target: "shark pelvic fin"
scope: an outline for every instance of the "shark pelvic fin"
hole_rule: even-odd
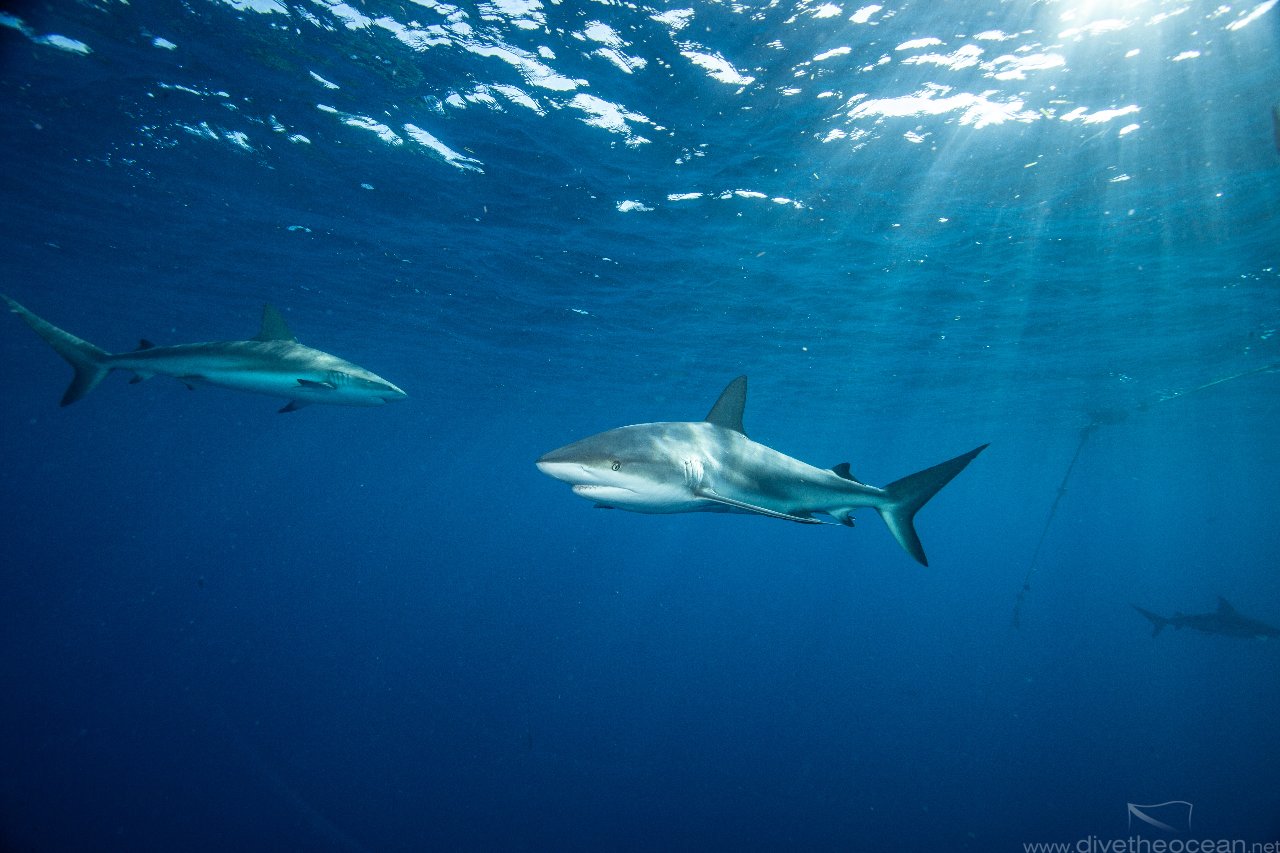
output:
[[[732,380],[722,393],[704,420],[712,424],[746,435],[743,426],[743,415],[745,407],[747,384],[747,377],[743,375]]]
[[[12,313],[16,314],[62,357],[73,367],[74,375],[61,400],[61,405],[66,406],[79,400],[95,388],[111,369],[105,362],[110,356],[107,352],[47,322],[7,296],[2,296]]]
[[[296,411],[310,404],[308,401],[290,400],[285,406],[278,410],[278,413],[288,413]]]
[[[297,338],[292,333],[282,315],[277,309],[268,304],[264,304],[260,332],[254,339],[261,342],[280,341],[297,342]]]
[[[796,515],[773,510],[745,502],[725,497],[711,490],[703,489],[694,492],[698,497],[751,513],[755,513],[775,518],[807,524],[826,524],[830,523],[808,515]]]

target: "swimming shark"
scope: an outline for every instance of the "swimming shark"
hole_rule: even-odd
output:
[[[731,381],[703,421],[648,423],[615,428],[580,440],[543,455],[535,464],[543,473],[572,485],[573,492],[596,503],[599,508],[615,508],[641,513],[726,512],[754,514],[806,524],[839,523],[853,527],[852,510],[865,506],[876,509],[901,547],[922,565],[929,565],[912,521],[920,508],[974,459],[987,445],[879,488],[858,481],[844,462],[829,469],[816,468],[748,438],[742,425],[748,378],[740,376]],[[818,519],[815,514],[830,516],[835,522]]]
[[[7,305],[72,366],[75,374],[61,401],[62,407],[76,402],[92,391],[111,370],[132,371],[131,384],[159,375],[171,376],[190,388],[202,384],[280,397],[289,401],[279,412],[291,412],[314,403],[354,406],[378,406],[407,397],[400,388],[364,368],[327,353],[299,344],[279,312],[270,305],[264,306],[260,333],[252,340],[156,346],[145,339],[134,352],[111,354],[45,321],[9,297],[0,295]]]
[[[1263,639],[1270,637],[1280,637],[1280,630],[1257,620],[1241,615],[1225,598],[1219,597],[1217,610],[1208,613],[1196,614],[1185,614],[1178,612],[1171,617],[1166,618],[1135,605],[1131,605],[1153,624],[1152,637],[1156,636],[1167,626],[1171,625],[1176,629],[1187,627],[1207,633],[1233,637]]]

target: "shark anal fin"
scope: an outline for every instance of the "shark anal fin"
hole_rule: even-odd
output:
[[[774,510],[719,495],[713,491],[704,489],[694,492],[698,497],[748,512],[805,524],[829,524],[830,522],[823,521],[808,515],[797,515]]]
[[[732,380],[722,393],[704,420],[713,424],[745,435],[743,424],[743,414],[745,406],[747,385],[747,377],[743,375]]]
[[[277,309],[269,305],[264,305],[260,330],[255,340],[262,342],[278,341],[297,342],[297,338],[292,333],[282,315]]]
[[[278,413],[287,413],[296,411],[310,404],[310,403],[306,401],[290,400],[285,406],[278,410]]]
[[[297,378],[298,385],[304,388],[319,390],[335,390],[337,386],[333,382],[311,380],[302,378]]]

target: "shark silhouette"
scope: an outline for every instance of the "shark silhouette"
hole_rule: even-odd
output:
[[[1217,610],[1199,614],[1184,614],[1180,612],[1166,618],[1135,605],[1131,605],[1153,624],[1152,637],[1156,636],[1166,627],[1171,625],[1176,629],[1188,627],[1205,633],[1244,638],[1263,639],[1280,636],[1280,629],[1240,614],[1225,598],[1219,597]]]
[[[0,299],[72,366],[75,374],[60,403],[65,407],[90,393],[108,373],[116,369],[133,372],[133,384],[157,375],[171,376],[189,387],[202,384],[274,396],[290,401],[279,411],[290,412],[313,403],[353,406],[377,406],[407,397],[400,388],[364,368],[327,353],[299,344],[279,312],[270,305],[264,306],[260,333],[251,340],[156,346],[145,339],[134,352],[112,354],[49,323],[7,296],[0,295]]]

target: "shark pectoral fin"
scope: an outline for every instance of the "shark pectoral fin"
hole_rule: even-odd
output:
[[[287,413],[296,411],[310,404],[309,402],[305,401],[292,400],[279,410],[278,413]]]
[[[798,515],[781,512],[745,502],[725,497],[710,490],[703,489],[695,492],[696,496],[713,502],[718,503],[748,512],[760,514],[771,517],[807,524],[829,524],[829,523],[808,515]]]
[[[330,382],[322,382],[300,378],[297,381],[298,385],[304,388],[315,390],[335,390],[337,386]]]

